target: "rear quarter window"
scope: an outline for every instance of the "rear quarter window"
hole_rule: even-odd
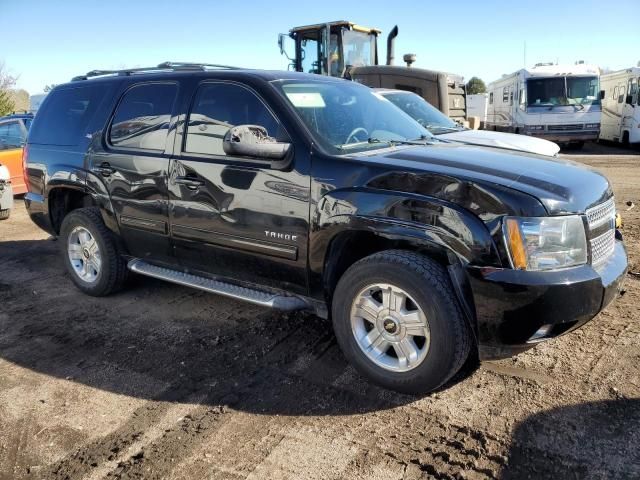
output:
[[[78,145],[86,132],[89,123],[93,117],[104,97],[107,87],[103,84],[94,84],[53,90],[38,111],[37,118],[29,132],[29,143],[38,144],[68,146]]]

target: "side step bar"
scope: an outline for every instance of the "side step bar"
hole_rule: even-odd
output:
[[[311,309],[310,305],[302,299],[294,296],[286,296],[264,291],[240,286],[220,281],[151,264],[139,259],[134,259],[128,262],[128,269],[139,274],[202,290],[259,305],[286,311]]]

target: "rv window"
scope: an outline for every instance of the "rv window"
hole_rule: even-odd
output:
[[[623,103],[625,98],[626,87],[625,86],[621,86],[620,88],[619,86],[618,99],[618,103]]]
[[[616,87],[614,87],[613,91],[612,96],[611,98],[615,100],[616,100],[618,95],[617,96],[618,89],[617,85]]]
[[[505,103],[508,101],[509,91],[509,87],[504,87],[503,90],[503,103]]]
[[[631,102],[631,104],[635,104],[637,99],[638,90],[638,86],[637,79],[635,78],[630,78],[628,82],[628,94],[632,97]]]
[[[510,91],[510,105],[513,105],[514,101],[514,92],[512,91]]]
[[[493,92],[491,92],[489,96],[489,104],[493,104]]]

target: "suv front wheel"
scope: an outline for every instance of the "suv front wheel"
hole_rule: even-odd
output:
[[[73,281],[78,288],[85,293],[94,296],[105,296],[120,289],[125,279],[127,270],[125,261],[120,255],[113,236],[102,220],[99,209],[95,208],[84,208],[74,210],[65,217],[62,224],[60,234],[61,253],[67,269]]]
[[[383,387],[405,393],[418,394],[433,391],[449,380],[461,367],[467,358],[470,348],[470,334],[448,275],[442,266],[424,255],[402,250],[388,250],[368,256],[352,265],[341,278],[334,293],[332,309],[333,323],[338,342],[347,359],[364,375]]]

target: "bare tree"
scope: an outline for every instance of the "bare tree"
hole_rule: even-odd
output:
[[[15,104],[11,92],[11,88],[16,84],[16,78],[10,75],[7,71],[3,62],[0,62],[0,116],[5,115],[13,111],[15,107]]]

